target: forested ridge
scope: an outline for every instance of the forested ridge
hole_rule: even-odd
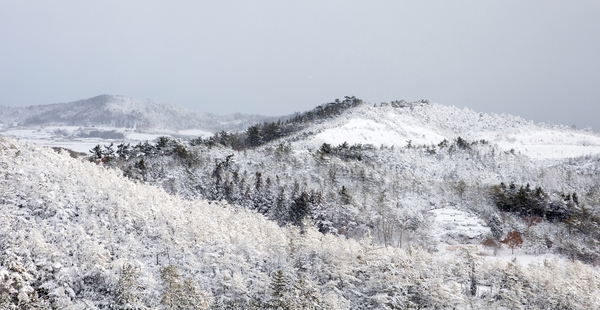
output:
[[[598,234],[599,185],[597,180],[598,158],[590,156],[569,160],[570,165],[549,165],[534,161],[512,150],[505,151],[486,140],[469,141],[458,136],[452,142],[445,139],[435,144],[415,145],[409,140],[403,148],[343,143],[336,145],[325,143],[314,149],[300,149],[293,144],[305,139],[306,131],[294,135],[286,134],[263,147],[247,145],[241,149],[225,144],[204,143],[187,145],[183,142],[162,136],[154,146],[148,143],[131,146],[120,145],[116,155],[109,156],[109,165],[118,167],[130,178],[161,185],[168,192],[190,198],[200,198],[217,201],[223,200],[263,214],[281,225],[292,224],[299,226],[302,218],[308,217],[320,232],[338,234],[358,239],[370,230],[376,241],[386,245],[404,246],[413,245],[433,249],[437,241],[431,235],[430,209],[451,206],[467,209],[481,217],[493,231],[493,238],[500,243],[511,230],[527,235],[524,250],[533,253],[561,253],[588,263],[598,261],[598,246],[595,241]],[[344,101],[337,100],[311,111],[296,116],[296,120],[314,120],[335,118],[364,104],[359,98],[346,97]],[[380,105],[400,109],[410,109],[428,104],[426,99],[415,103],[400,101]],[[250,133],[258,124],[237,135],[239,140],[252,140]],[[101,154],[95,154],[91,160],[108,160]],[[584,196],[580,203],[577,192]],[[538,223],[550,223],[535,228]],[[516,188],[515,183],[527,184]],[[583,172],[582,167],[593,170]],[[261,128],[270,127],[266,122]]]

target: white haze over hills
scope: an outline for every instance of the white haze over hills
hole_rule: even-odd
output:
[[[98,143],[151,141],[160,136],[185,137],[209,136],[218,131],[237,131],[242,130],[255,123],[271,119],[265,116],[236,114],[230,115],[218,115],[193,111],[174,104],[158,103],[148,100],[140,100],[123,96],[101,95],[92,98],[72,102],[24,107],[10,107],[0,106],[0,130],[6,135],[44,145],[65,147],[80,152],[85,152]]]
[[[53,125],[72,126],[94,126],[139,129],[171,130],[176,131],[181,130],[200,129],[213,132],[224,130],[229,131],[241,130],[249,125],[267,118],[262,116],[236,114],[224,116],[193,111],[174,104],[158,103],[149,100],[140,100],[123,96],[102,95],[91,98],[67,103],[62,103],[24,107],[0,107],[0,123],[16,126]]]

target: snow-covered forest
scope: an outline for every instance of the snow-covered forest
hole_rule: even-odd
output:
[[[15,309],[460,309],[593,309],[600,308],[599,255],[600,157],[593,154],[600,138],[593,133],[550,125],[535,125],[516,117],[481,114],[421,101],[416,103],[394,102],[373,106],[351,96],[281,121],[256,124],[241,132],[219,132],[213,137],[186,141],[165,137],[149,143],[97,146],[87,158],[73,158],[67,153],[0,137],[0,218],[0,308]]]

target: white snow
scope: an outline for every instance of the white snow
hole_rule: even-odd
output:
[[[483,221],[474,214],[464,211],[448,208],[441,208],[429,211],[434,215],[434,221],[435,225],[434,232],[436,235],[441,236],[446,234],[451,235],[462,235],[471,238],[480,237],[491,233],[490,228],[486,226]]]
[[[125,128],[102,126],[89,127],[71,126],[34,126],[30,127],[13,127],[3,131],[0,131],[0,135],[16,138],[20,140],[34,143],[40,145],[52,147],[61,147],[70,149],[74,151],[86,153],[98,144],[102,145],[126,143],[135,144],[147,141],[153,141],[161,136],[173,137],[176,136],[199,137],[197,136],[207,137],[212,136],[212,133],[201,129],[194,129],[177,131],[165,130],[134,130],[130,128]],[[96,131],[105,132],[112,132],[124,134],[124,138],[120,139],[86,138],[81,138],[74,135],[79,130],[86,132]]]
[[[129,140],[140,141],[152,141],[162,136],[166,136],[170,137],[171,135],[170,134],[162,133],[152,133],[134,132],[130,132],[125,134],[125,135]]]
[[[308,133],[308,140],[296,142],[298,149],[317,148],[324,143],[338,145],[346,142],[350,144],[365,144],[404,147],[410,142],[413,146],[426,145],[435,145],[445,139],[450,141],[460,136],[468,141],[485,140],[497,145],[504,151],[513,151],[534,159],[543,160],[549,159],[558,160],[588,155],[600,154],[600,135],[592,132],[580,131],[565,127],[537,125],[514,116],[477,113],[471,110],[433,104],[408,108],[374,107],[366,105],[350,110],[342,116],[307,128],[304,133]],[[129,128],[105,127],[90,127],[85,129],[104,131],[116,131],[125,135],[125,139],[82,139],[61,135],[59,131],[65,132],[69,135],[81,128],[76,126],[5,127],[0,134],[43,145],[67,147],[74,150],[85,151],[98,144],[121,143],[135,143],[154,140],[161,136],[210,137],[212,132],[202,129],[188,129],[175,131],[153,128],[149,128],[143,131]],[[105,109],[125,113],[143,110],[147,102],[117,96]]]
[[[213,135],[213,133],[208,131],[197,129],[192,129],[188,130],[182,130],[178,131],[178,134],[188,136],[200,137],[199,136],[206,138],[209,137]]]
[[[543,129],[538,131],[532,130],[515,134],[507,135],[506,137],[498,138],[494,141],[502,148],[510,150],[513,149],[531,158],[538,159],[558,159],[571,158],[600,153],[600,137],[592,134],[587,134],[563,130],[547,130]]]
[[[438,143],[444,139],[444,137],[426,128],[412,125],[406,125],[385,120],[378,122],[371,119],[355,118],[340,126],[327,129],[316,135],[313,139],[311,145],[318,146],[324,143],[338,145],[344,142],[351,144],[366,144],[390,146],[394,145],[399,146],[406,146],[410,140],[412,144],[434,144]]]
[[[410,141],[413,146],[428,145],[435,145],[445,139],[451,141],[460,136],[469,142],[483,140],[496,144],[503,150],[516,152],[534,159],[544,160],[549,159],[565,159],[587,155],[600,154],[600,135],[593,132],[582,131],[560,126],[537,125],[515,116],[478,113],[471,110],[436,104],[420,105],[409,108],[376,107],[364,105],[346,112],[342,116],[305,129],[304,134],[308,134],[308,140],[297,142],[299,148],[318,148],[323,143],[338,145],[344,142],[351,144],[365,144],[404,147]]]

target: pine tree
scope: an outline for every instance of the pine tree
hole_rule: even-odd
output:
[[[146,309],[140,302],[139,297],[140,292],[141,294],[142,289],[137,283],[140,275],[139,271],[133,266],[129,264],[124,264],[121,269],[121,274],[117,286],[116,297],[117,301],[118,309]]]
[[[101,160],[103,157],[103,153],[102,149],[100,145],[97,145],[89,151],[92,155],[91,155],[90,159],[96,161]]]
[[[317,287],[305,274],[301,274],[296,282],[294,286],[294,303],[296,309],[313,310],[322,309],[322,305],[321,296]]]
[[[206,292],[199,290],[196,283],[194,282],[192,278],[189,277],[184,280],[182,289],[183,293],[182,299],[180,301],[180,308],[182,309],[199,310],[208,309],[213,299],[212,295]]]
[[[274,219],[277,223],[281,226],[288,222],[289,214],[286,194],[285,193],[285,187],[281,186],[275,202],[275,207],[272,209],[270,218]]]
[[[47,300],[39,298],[37,292],[32,286],[34,278],[28,270],[24,267],[20,257],[8,249],[0,257],[0,309],[51,309]]]
[[[182,281],[180,272],[177,267],[173,265],[169,265],[161,270],[161,278],[163,281],[164,290],[161,302],[168,310],[199,310],[208,309],[213,299],[212,294],[199,290],[195,282],[189,277]]]
[[[291,294],[291,289],[288,280],[285,275],[283,271],[280,269],[273,274],[271,282],[269,286],[270,290],[270,299],[266,303],[266,309],[286,310],[290,310],[294,309],[293,302]]]
[[[309,199],[309,195],[305,192],[302,192],[299,196],[295,198],[290,208],[290,213],[289,217],[292,224],[300,227],[304,218],[310,216],[311,212],[311,207]]]
[[[339,192],[340,198],[343,205],[351,204],[352,200],[352,198],[349,193],[347,188],[344,186],[343,185],[341,189]]]
[[[163,282],[164,290],[161,301],[162,304],[169,310],[179,309],[178,306],[178,302],[181,298],[182,288],[181,275],[177,267],[173,265],[169,265],[161,270],[161,278]]]
[[[246,140],[246,144],[247,146],[252,148],[253,147],[259,146],[262,140],[262,138],[260,134],[260,129],[258,125],[254,125],[249,127],[246,132],[247,136]]]

